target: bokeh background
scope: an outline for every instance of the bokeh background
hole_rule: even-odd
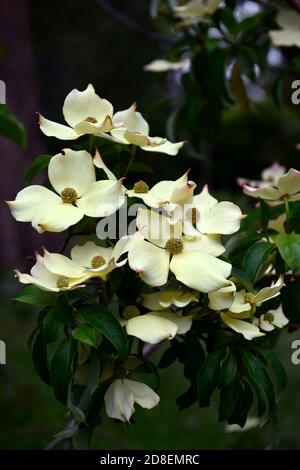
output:
[[[168,115],[181,99],[180,87],[176,77],[161,78],[143,71],[143,66],[154,59],[162,56],[169,46],[167,36],[149,14],[149,1],[66,0],[62,2],[31,0],[0,0],[0,40],[2,54],[0,58],[0,79],[5,81],[7,88],[7,104],[26,128],[28,143],[25,150],[0,137],[1,172],[0,239],[1,266],[0,299],[0,338],[7,344],[7,365],[0,365],[0,449],[44,449],[56,433],[62,429],[66,410],[55,399],[51,390],[36,377],[26,342],[34,324],[37,312],[33,309],[12,302],[18,286],[13,276],[13,268],[27,269],[34,251],[43,245],[50,249],[60,249],[64,239],[63,235],[38,235],[29,224],[20,224],[13,219],[3,201],[12,199],[23,186],[26,168],[37,155],[45,153],[54,154],[61,150],[60,143],[42,135],[38,128],[36,110],[57,122],[62,122],[62,103],[67,93],[73,88],[84,89],[89,82],[93,83],[98,93],[112,102],[116,109],[123,109],[135,101],[151,124],[152,135],[165,135]],[[169,180],[178,177],[190,167],[192,178],[201,184],[207,181],[215,194],[239,202],[245,207],[250,202],[245,202],[236,183],[236,176],[258,177],[261,170],[275,160],[287,166],[299,167],[299,151],[295,146],[300,140],[300,110],[295,106],[283,112],[267,101],[261,101],[259,112],[250,115],[238,109],[229,110],[224,117],[222,127],[210,153],[208,162],[185,153],[176,157],[160,156],[147,153],[139,155],[139,160],[151,165],[155,173]],[[223,424],[217,422],[217,411],[215,407],[200,410],[195,406],[179,413],[174,399],[187,388],[180,366],[175,364],[167,371],[162,371],[161,406],[150,412],[137,410],[136,423],[129,427],[113,423],[105,418],[93,441],[93,449],[262,449],[271,445],[274,430],[269,426],[244,432],[227,432]],[[291,342],[300,337],[297,332],[283,334],[276,349],[288,372],[290,385],[279,403],[280,449],[297,449],[300,445],[298,426],[300,414],[300,366],[291,365]]]

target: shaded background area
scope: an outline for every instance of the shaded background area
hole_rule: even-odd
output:
[[[63,2],[0,0],[1,16],[0,41],[6,48],[6,54],[0,58],[0,78],[7,84],[7,104],[26,127],[28,142],[25,152],[0,137],[0,150],[2,165],[0,176],[1,201],[12,199],[24,185],[23,179],[26,168],[39,153],[59,153],[62,143],[39,133],[35,111],[39,111],[50,119],[63,123],[62,106],[66,94],[73,88],[84,89],[89,82],[93,83],[99,95],[110,100],[117,110],[128,107],[134,100],[151,124],[152,135],[165,135],[167,118],[170,111],[181,99],[178,83],[171,77],[166,80],[142,71],[143,66],[155,58],[161,57],[168,46],[164,31],[157,35],[155,22],[149,16],[149,0],[123,2],[119,0],[107,2],[92,0],[67,0]],[[2,262],[0,312],[0,338],[7,343],[7,366],[0,366],[0,448],[43,448],[63,426],[64,408],[56,402],[51,392],[35,375],[26,343],[27,338],[33,327],[36,313],[28,308],[17,306],[10,301],[18,287],[12,275],[12,268],[27,269],[26,258],[43,244],[50,249],[60,249],[65,235],[38,235],[29,224],[20,224],[13,219],[2,201],[0,207],[0,250]],[[238,176],[258,177],[262,168],[275,160],[299,169],[299,152],[294,147],[300,140],[300,116],[297,106],[284,112],[265,102],[258,113],[247,115],[237,109],[226,112],[223,126],[214,146],[209,172],[203,161],[191,158],[184,152],[177,157],[160,156],[156,154],[140,153],[138,159],[152,165],[155,172],[167,179],[177,178],[186,168],[191,168],[191,177],[201,185],[204,175],[215,193],[244,204],[234,179]],[[195,407],[179,414],[174,397],[185,391],[186,385],[181,372],[174,369],[162,372],[162,403],[158,409],[148,413],[144,411],[136,413],[136,424],[129,428],[104,420],[104,425],[94,440],[94,448],[174,448],[183,449],[264,448],[270,444],[273,431],[268,428],[241,433],[224,434],[224,426],[216,421],[216,409],[200,410]],[[290,365],[291,341],[298,338],[296,332],[292,337],[286,334],[280,342],[280,356],[289,369],[289,386],[279,407],[282,432],[281,448],[299,449],[298,421],[300,402],[298,391],[300,367]],[[135,24],[122,24],[100,7],[108,2]]]

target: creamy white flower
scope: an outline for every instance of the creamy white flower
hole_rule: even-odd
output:
[[[184,215],[184,225],[183,230],[186,235],[197,236],[200,234],[231,234],[237,232],[239,229],[242,218],[244,217],[239,207],[231,202],[225,201],[220,202],[209,193],[207,185],[205,185],[201,193],[193,197],[190,205],[186,207]]]
[[[261,180],[251,180],[239,177],[237,180],[238,184],[243,187],[245,185],[250,186],[254,188],[262,188],[272,186],[276,186],[280,177],[286,173],[286,168],[278,163],[279,162],[274,162],[273,164],[263,170],[261,174]]]
[[[145,204],[153,208],[163,207],[168,211],[174,211],[178,206],[182,206],[185,204],[190,204],[192,201],[193,192],[196,187],[196,184],[188,179],[188,172],[187,172],[175,181],[169,180],[164,180],[156,184],[149,190],[148,186],[142,181],[137,182],[132,190],[127,190],[128,197],[136,197],[142,199]]]
[[[36,261],[29,274],[21,273],[17,270],[15,270],[17,276],[20,282],[24,284],[31,284],[36,286],[43,290],[57,292],[65,290],[72,290],[80,287],[84,287],[83,283],[94,275],[93,274],[65,256],[57,253],[50,253],[46,249],[43,256],[36,254]]]
[[[128,261],[131,268],[136,271],[144,282],[152,286],[161,286],[167,283],[169,268],[178,280],[190,288],[203,292],[210,292],[228,284],[227,279],[231,272],[231,265],[217,258],[224,250],[218,237],[205,235],[193,240],[187,238],[183,235],[181,222],[171,223],[169,218],[160,214],[140,208],[137,217],[137,228],[148,241],[140,240],[133,243],[128,253]]]
[[[137,146],[146,151],[159,152],[171,155],[176,155],[180,149],[184,144],[184,142],[171,143],[166,138],[156,137],[149,137],[149,125],[140,113],[136,111],[136,105],[134,102],[130,108],[116,113],[113,117],[113,124],[115,128],[111,130],[110,134],[115,142],[129,145],[130,144]]]
[[[175,15],[183,19],[186,19],[192,22],[196,22],[208,16],[211,16],[216,10],[220,4],[222,0],[192,0],[185,4],[186,5],[178,6],[174,7],[174,11]]]
[[[275,329],[276,328],[282,328],[288,324],[289,322],[288,318],[284,315],[281,304],[277,309],[270,310],[265,314],[261,315],[259,318],[255,318],[255,324],[260,327],[263,331],[271,331]]]
[[[112,129],[113,105],[105,99],[101,99],[95,92],[93,85],[89,84],[83,92],[76,89],[72,90],[66,97],[63,107],[63,114],[68,126],[51,121],[39,114],[39,124],[42,131],[45,135],[55,137],[62,140],[74,140],[85,134],[100,135],[100,136]]]
[[[228,327],[241,334],[248,340],[251,340],[256,337],[262,336],[265,333],[261,333],[258,327],[258,319],[253,318],[250,322],[251,313],[255,311],[256,307],[261,305],[262,303],[278,296],[281,289],[284,285],[283,277],[282,276],[274,283],[272,283],[270,287],[261,288],[256,294],[247,292],[245,290],[241,290],[235,293],[233,301],[226,311],[220,313],[221,319]],[[245,318],[248,321],[244,321]]]
[[[281,30],[273,30],[269,32],[269,35],[273,44],[277,46],[291,47],[294,46],[300,47],[300,18],[299,13],[291,9],[280,9],[277,15],[276,20],[277,24],[280,26]]]
[[[77,245],[72,248],[71,253],[71,259],[81,266],[85,267],[90,271],[96,273],[105,279],[110,272],[116,268],[123,266],[127,261],[127,257],[123,260],[119,261],[119,259],[128,249],[128,239],[125,238],[118,241],[114,247],[104,247],[98,245],[92,241],[88,241],[83,245]]]
[[[230,424],[232,425],[227,424],[225,427],[225,432],[229,433],[234,432],[245,432],[255,428],[259,427],[261,423],[261,419],[257,417],[253,416],[247,418],[245,425],[242,428],[240,425],[236,424]]]
[[[166,339],[172,339],[178,334],[184,334],[189,331],[192,325],[193,317],[192,315],[183,316],[169,311],[153,311],[142,315],[138,315],[128,319],[121,320],[121,324],[125,326],[127,334],[138,338],[147,343],[154,344],[158,343]]]
[[[111,418],[119,420],[123,422],[130,422],[131,417],[135,410],[134,405],[136,403],[142,407],[147,409],[151,409],[158,405],[160,398],[150,387],[142,383],[134,381],[125,378],[123,379],[118,379],[114,380],[107,390],[104,398],[107,415]]]
[[[161,59],[157,59],[148,64],[144,66],[144,70],[150,72],[160,72],[175,71],[182,70],[188,66],[190,62],[190,59],[185,59],[181,61],[173,62],[166,60]]]
[[[177,289],[167,289],[161,291],[148,294],[141,294],[141,304],[150,310],[155,311],[161,310],[163,308],[168,308],[173,305],[179,308],[183,308],[192,302],[197,302],[199,299],[199,293],[192,291],[185,291]]]
[[[222,312],[220,313],[222,321],[231,329],[243,335],[244,338],[250,341],[251,340],[258,337],[264,336],[264,333],[260,332],[259,328],[251,323],[247,321],[244,321],[234,317],[227,312]]]
[[[96,181],[95,169],[91,155],[85,151],[76,151],[65,149],[50,160],[48,174],[51,185],[58,194],[42,186],[35,185],[27,187],[18,193],[15,201],[8,201],[9,208],[16,220],[24,222],[31,222],[33,227],[40,233],[45,231],[60,232],[75,224],[86,215],[92,217],[103,217],[113,214],[123,203],[125,199],[124,190],[121,181],[109,180]]]
[[[264,200],[271,205],[278,205],[284,203],[285,200],[292,201],[296,201],[300,200],[300,172],[294,169],[290,169],[287,173],[282,176],[279,176],[276,183],[272,180],[269,184],[266,183],[257,187],[252,186],[248,184],[244,184],[242,185],[244,193],[249,196],[256,198],[260,198]]]
[[[236,287],[232,281],[228,281],[228,285],[214,291],[208,293],[209,304],[209,308],[213,310],[219,311],[227,309],[232,305],[234,300],[236,291]]]

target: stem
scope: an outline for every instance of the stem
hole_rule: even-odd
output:
[[[93,156],[95,136],[92,134],[89,135],[88,148],[88,152]]]
[[[135,159],[136,155],[137,147],[136,145],[132,145],[131,151],[131,155],[129,159],[128,163],[123,176],[126,176],[130,170],[131,167]]]
[[[288,198],[286,197],[284,197],[285,210],[286,218],[287,223],[289,220],[290,214],[289,205]]]

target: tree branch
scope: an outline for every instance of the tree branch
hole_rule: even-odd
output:
[[[146,29],[141,25],[137,23],[130,18],[125,15],[121,12],[115,9],[108,0],[95,0],[98,5],[108,14],[116,21],[123,26],[131,30],[149,40],[159,43],[172,44],[175,40],[168,37],[155,32],[151,32]]]

